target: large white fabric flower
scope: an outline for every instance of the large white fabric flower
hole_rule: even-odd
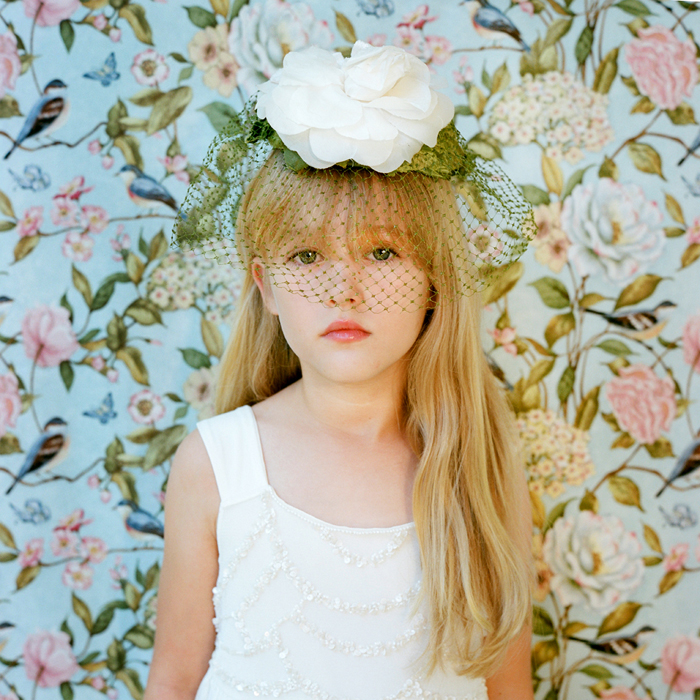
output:
[[[578,512],[575,517],[559,518],[547,533],[543,548],[544,559],[553,573],[551,587],[562,605],[583,604],[600,613],[606,613],[628,598],[642,581],[645,566],[641,557],[641,545],[635,533],[626,531],[621,520],[615,516],[601,516],[587,510]]]
[[[391,172],[413,157],[424,144],[434,148],[440,130],[450,122],[454,114],[454,107],[450,99],[431,88],[431,75],[427,66],[416,57],[397,47],[375,47],[358,40],[353,47],[350,58],[314,47],[287,54],[282,68],[261,86],[257,104],[258,117],[267,119],[287,148],[297,152],[306,164],[316,168],[325,168],[350,159],[383,173]]]

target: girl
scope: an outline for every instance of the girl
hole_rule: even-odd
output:
[[[530,213],[504,175],[469,152],[451,124],[452,112],[430,86],[428,69],[414,56],[394,47],[376,48],[357,42],[350,59],[315,49],[286,55],[284,66],[260,91],[255,110],[216,141],[179,224],[178,236],[209,247],[209,254],[240,264],[245,271],[236,320],[220,369],[216,417],[202,421],[178,448],[169,477],[157,633],[145,700],[214,700],[260,697],[369,700],[411,698],[478,700],[532,700],[530,657],[531,518],[528,493],[507,398],[489,370],[480,346],[480,302],[473,289],[517,255],[532,231]],[[508,221],[494,222],[507,208]]]

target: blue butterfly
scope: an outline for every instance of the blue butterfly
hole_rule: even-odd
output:
[[[394,5],[392,0],[357,0],[358,4],[363,12],[368,15],[373,15],[379,18],[386,17],[394,13]]]
[[[116,71],[116,62],[115,53],[112,51],[106,59],[103,66],[100,68],[83,74],[84,78],[101,81],[100,82],[102,86],[107,87],[114,81],[120,78],[120,73]]]
[[[34,524],[39,524],[50,519],[51,515],[50,509],[37,499],[29,499],[25,501],[24,509],[20,511],[12,504],[10,504],[17,515],[23,522],[30,522]]]
[[[694,184],[689,181],[683,176],[680,176],[686,185],[691,195],[696,197],[700,196],[700,173],[697,174]]]
[[[84,416],[98,419],[101,424],[105,425],[112,419],[117,417],[117,412],[113,410],[113,405],[114,405],[112,393],[110,391],[103,400],[100,406],[94,409],[82,412]]]
[[[8,170],[15,180],[17,185],[23,189],[30,189],[36,192],[42,191],[48,188],[51,183],[51,179],[49,175],[43,172],[40,166],[36,165],[28,165],[24,167],[23,177],[18,175],[11,170]]]
[[[696,524],[698,519],[696,514],[688,505],[679,503],[675,505],[670,514],[666,513],[663,508],[659,508],[666,521],[669,525],[683,529],[690,527]]]

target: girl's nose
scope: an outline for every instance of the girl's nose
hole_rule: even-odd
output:
[[[345,262],[339,262],[334,265],[327,287],[320,293],[322,304],[328,308],[339,308],[344,311],[352,308],[364,302],[364,295],[361,280],[361,270],[354,267]]]

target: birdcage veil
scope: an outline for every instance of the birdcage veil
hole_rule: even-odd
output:
[[[522,254],[536,230],[530,206],[518,188],[498,166],[472,152],[452,122],[454,110],[449,99],[432,89],[430,71],[415,57],[396,47],[375,48],[357,41],[350,59],[315,48],[286,55],[284,65],[212,142],[201,170],[191,183],[174,228],[174,244],[245,270],[255,261],[262,262],[274,284],[316,302],[351,294],[357,309],[379,311],[398,305],[408,311],[480,291]]]

